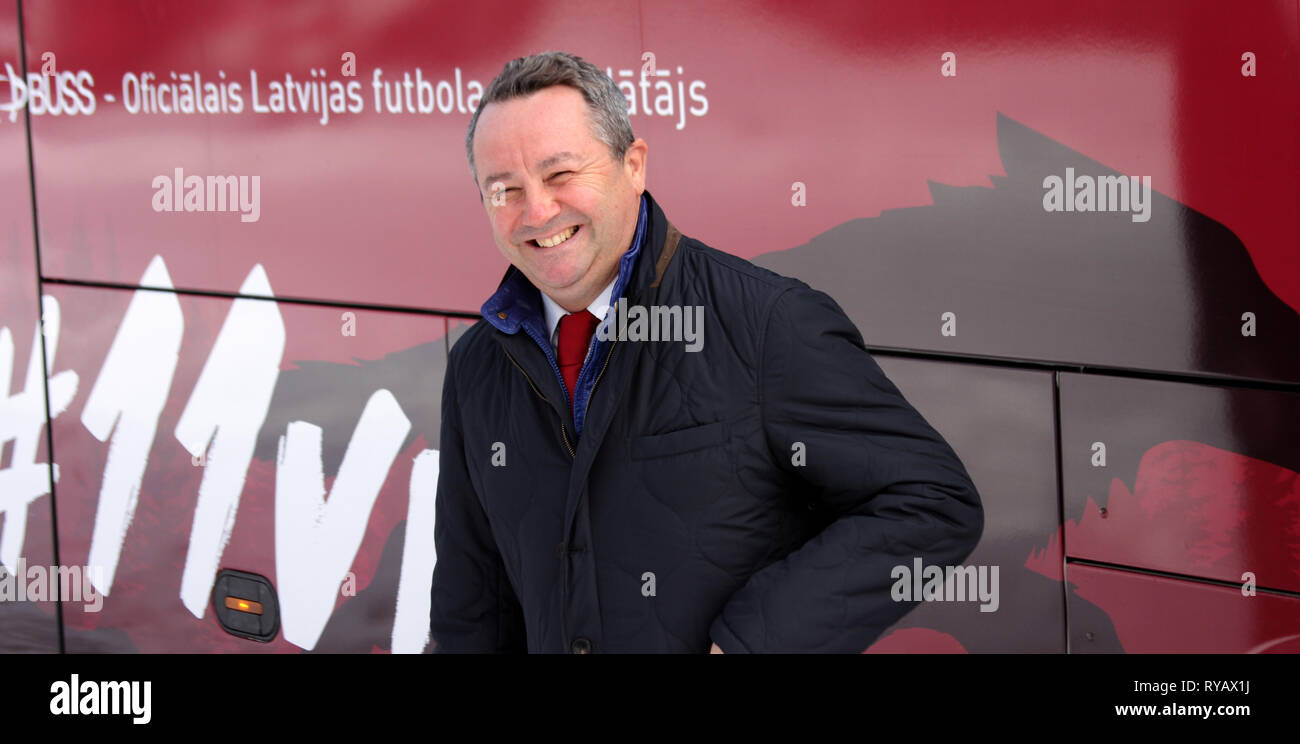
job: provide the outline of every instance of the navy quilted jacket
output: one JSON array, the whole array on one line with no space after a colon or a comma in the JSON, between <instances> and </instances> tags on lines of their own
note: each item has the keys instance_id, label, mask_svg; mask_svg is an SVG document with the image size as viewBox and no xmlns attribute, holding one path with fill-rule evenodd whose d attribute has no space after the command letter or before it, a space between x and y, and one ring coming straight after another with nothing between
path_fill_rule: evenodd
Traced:
<instances>
[{"instance_id":1,"label":"navy quilted jacket","mask_svg":"<svg viewBox=\"0 0 1300 744\"><path fill-rule=\"evenodd\" d=\"M682 341L594 340L578 387L580 433L546 338L539 293L511 266L484 317L451 350L444 385L430 631L436 652L707 652L714 641L725 651L861 651L915 605L891 598L894 566L961 564L978 542L984 522L978 494L959 458L881 372L851 321L829 296L678 233L647 191L635 241L623 262L614 297L626 296L629 305L703 307L704 332L697 352Z\"/></svg>"}]
</instances>

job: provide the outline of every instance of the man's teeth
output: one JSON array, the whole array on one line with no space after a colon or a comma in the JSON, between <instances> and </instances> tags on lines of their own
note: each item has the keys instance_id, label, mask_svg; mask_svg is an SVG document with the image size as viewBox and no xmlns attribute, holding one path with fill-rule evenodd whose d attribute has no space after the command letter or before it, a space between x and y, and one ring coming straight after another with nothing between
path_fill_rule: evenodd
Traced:
<instances>
[{"instance_id":1,"label":"man's teeth","mask_svg":"<svg viewBox=\"0 0 1300 744\"><path fill-rule=\"evenodd\" d=\"M571 237L577 230L576 226L568 229L548 239L536 239L537 244L542 247L553 247L562 243Z\"/></svg>"}]
</instances>

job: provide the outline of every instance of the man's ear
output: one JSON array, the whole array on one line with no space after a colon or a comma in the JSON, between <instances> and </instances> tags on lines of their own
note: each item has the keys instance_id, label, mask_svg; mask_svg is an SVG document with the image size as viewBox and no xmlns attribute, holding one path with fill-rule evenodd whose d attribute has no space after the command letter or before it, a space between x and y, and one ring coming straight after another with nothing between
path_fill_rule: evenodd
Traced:
<instances>
[{"instance_id":1,"label":"man's ear","mask_svg":"<svg viewBox=\"0 0 1300 744\"><path fill-rule=\"evenodd\" d=\"M639 194L645 190L648 145L643 139L637 138L628 148L624 156L624 164L625 171Z\"/></svg>"}]
</instances>

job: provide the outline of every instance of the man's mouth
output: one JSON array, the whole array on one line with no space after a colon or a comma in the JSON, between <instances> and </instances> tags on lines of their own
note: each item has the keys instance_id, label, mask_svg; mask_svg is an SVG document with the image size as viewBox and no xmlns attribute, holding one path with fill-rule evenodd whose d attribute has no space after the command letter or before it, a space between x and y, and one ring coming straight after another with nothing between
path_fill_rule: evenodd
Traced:
<instances>
[{"instance_id":1,"label":"man's mouth","mask_svg":"<svg viewBox=\"0 0 1300 744\"><path fill-rule=\"evenodd\" d=\"M573 226L550 237L546 238L529 240L528 242L536 247L549 248L557 246L572 238L578 231L581 226Z\"/></svg>"}]
</instances>

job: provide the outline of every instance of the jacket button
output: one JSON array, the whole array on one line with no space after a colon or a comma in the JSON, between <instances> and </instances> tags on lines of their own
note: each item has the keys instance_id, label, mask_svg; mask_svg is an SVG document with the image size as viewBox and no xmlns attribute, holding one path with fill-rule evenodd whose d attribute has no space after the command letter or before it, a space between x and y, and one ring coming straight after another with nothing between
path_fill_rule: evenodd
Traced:
<instances>
[{"instance_id":1,"label":"jacket button","mask_svg":"<svg viewBox=\"0 0 1300 744\"><path fill-rule=\"evenodd\" d=\"M502 311L501 311L497 313L497 315L500 319L506 319L508 316L506 312Z\"/></svg>"},{"instance_id":2,"label":"jacket button","mask_svg":"<svg viewBox=\"0 0 1300 744\"><path fill-rule=\"evenodd\" d=\"M587 654L591 653L592 646L591 641L583 637L579 637L573 641L571 648L573 653L578 654Z\"/></svg>"}]
</instances>

